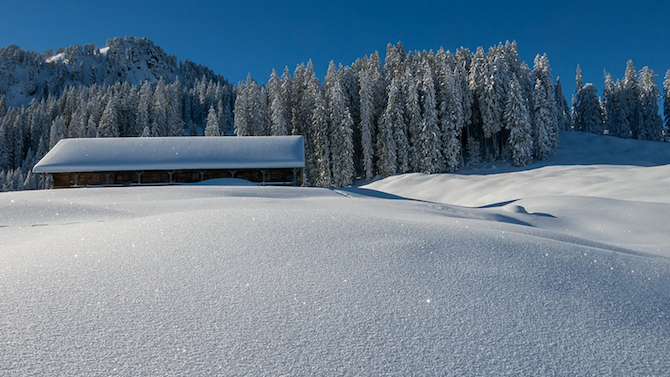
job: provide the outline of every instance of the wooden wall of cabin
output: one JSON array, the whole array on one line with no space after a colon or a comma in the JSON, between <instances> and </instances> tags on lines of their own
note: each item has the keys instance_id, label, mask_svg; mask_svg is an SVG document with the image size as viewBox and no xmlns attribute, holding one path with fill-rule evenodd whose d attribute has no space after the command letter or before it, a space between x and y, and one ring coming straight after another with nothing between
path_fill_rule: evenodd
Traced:
<instances>
[{"instance_id":1,"label":"wooden wall of cabin","mask_svg":"<svg viewBox=\"0 0 670 377\"><path fill-rule=\"evenodd\" d=\"M119 186L163 184L193 183L211 179L224 178L236 178L243 179L253 182L274 185L294 185L294 171L291 167L287 169L264 169L265 173L261 170L253 169L225 170L180 170L172 171L172 178L169 171L144 171L139 175L135 172L95 172L73 173L53 173L53 188L60 188L90 186ZM296 185L302 185L302 169L297 169Z\"/></svg>"}]
</instances>

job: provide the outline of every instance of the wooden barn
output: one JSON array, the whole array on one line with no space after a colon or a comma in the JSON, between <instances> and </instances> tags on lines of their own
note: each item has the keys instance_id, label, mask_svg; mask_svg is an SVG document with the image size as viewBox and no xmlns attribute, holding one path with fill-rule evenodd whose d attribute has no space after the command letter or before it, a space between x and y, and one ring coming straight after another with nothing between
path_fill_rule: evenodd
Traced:
<instances>
[{"instance_id":1,"label":"wooden barn","mask_svg":"<svg viewBox=\"0 0 670 377\"><path fill-rule=\"evenodd\" d=\"M220 178L239 178L265 185L301 185L305 163L303 136L229 137L180 137L63 139L35 165L32 172L52 175L54 188L111 186L165 185L191 183Z\"/></svg>"}]
</instances>

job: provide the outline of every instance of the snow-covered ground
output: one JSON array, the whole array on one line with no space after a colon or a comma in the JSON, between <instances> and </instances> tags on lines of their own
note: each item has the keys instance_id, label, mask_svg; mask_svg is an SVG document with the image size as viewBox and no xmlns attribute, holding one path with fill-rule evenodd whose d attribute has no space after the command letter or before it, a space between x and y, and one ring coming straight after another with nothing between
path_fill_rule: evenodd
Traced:
<instances>
[{"instance_id":1,"label":"snow-covered ground","mask_svg":"<svg viewBox=\"0 0 670 377\"><path fill-rule=\"evenodd\" d=\"M393 177L364 186L339 190L215 185L57 190L0 194L0 376L75 375L372 375L469 375L662 376L670 369L670 145L564 133L561 148L551 160L522 169L500 167L429 176L416 174Z\"/></svg>"}]
</instances>

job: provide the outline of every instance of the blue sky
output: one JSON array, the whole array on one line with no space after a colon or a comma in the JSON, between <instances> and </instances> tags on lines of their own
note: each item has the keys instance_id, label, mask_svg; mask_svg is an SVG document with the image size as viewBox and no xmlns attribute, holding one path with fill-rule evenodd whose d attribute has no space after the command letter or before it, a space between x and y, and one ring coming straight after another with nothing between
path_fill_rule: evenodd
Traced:
<instances>
[{"instance_id":1,"label":"blue sky","mask_svg":"<svg viewBox=\"0 0 670 377\"><path fill-rule=\"evenodd\" d=\"M600 91L603 86L603 69L611 72L615 79L622 77L627 59L632 59L639 70L646 65L655 70L659 87L670 62L670 0L609 1L591 0L533 1L529 0L393 1L316 1L202 1L150 0L80 1L4 0L0 9L0 46L15 44L23 48L40 52L74 44L97 43L101 48L109 37L129 35L148 38L181 60L187 59L208 66L233 82L243 80L249 72L256 81L266 82L273 67L280 71L287 65L292 72L296 65L311 58L320 77L324 76L329 60L348 65L358 58L378 50L383 53L387 43L401 41L407 50L437 49L443 47L452 51L462 46L475 50L477 46L488 47L504 40L517 40L522 60L530 64L537 53L548 53L554 75L562 78L566 93L573 91L576 64L581 64L585 82L593 82Z\"/></svg>"}]
</instances>

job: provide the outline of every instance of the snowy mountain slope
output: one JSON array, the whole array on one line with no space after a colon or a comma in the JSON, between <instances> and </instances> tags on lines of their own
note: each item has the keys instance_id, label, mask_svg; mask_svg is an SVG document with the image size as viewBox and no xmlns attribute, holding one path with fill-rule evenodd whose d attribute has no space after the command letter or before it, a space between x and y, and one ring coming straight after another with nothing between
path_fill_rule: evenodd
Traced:
<instances>
[{"instance_id":1,"label":"snowy mountain slope","mask_svg":"<svg viewBox=\"0 0 670 377\"><path fill-rule=\"evenodd\" d=\"M532 170L546 185L509 186L505 194L492 195L474 207L407 199L370 188L391 182L395 191L411 192L415 174L352 189L278 188L254 186L189 186L64 190L0 193L0 355L0 371L5 375L565 375L664 375L670 368L670 291L670 238L666 229L668 204L645 197L622 200L605 195L547 196L556 184L546 166ZM612 188L613 195L646 185L653 194L661 190L649 168L630 160L627 165L638 178ZM437 175L432 182L421 182L422 195L462 189ZM560 180L589 181L582 166L563 165ZM473 184L470 194L485 198L493 186ZM496 178L498 174L462 174L463 180ZM570 141L562 138L562 151L571 149ZM517 199L511 202L500 200L505 195Z\"/></svg>"},{"instance_id":2,"label":"snowy mountain slope","mask_svg":"<svg viewBox=\"0 0 670 377\"><path fill-rule=\"evenodd\" d=\"M32 99L44 98L52 94L60 95L67 86L85 86L111 84L120 82L140 86L144 81L155 82L162 78L166 83L174 82L179 75L180 82L188 88L192 86L195 80L200 80L203 75L218 82L225 82L224 78L215 74L209 69L187 61L178 63L176 56L167 53L161 48L146 38L128 37L117 37L108 40L105 47L99 48L94 44L78 45L61 48L55 53L48 51L42 54L36 52L23 50L14 45L0 48L0 96L5 95L8 106L27 106Z\"/></svg>"}]
</instances>

